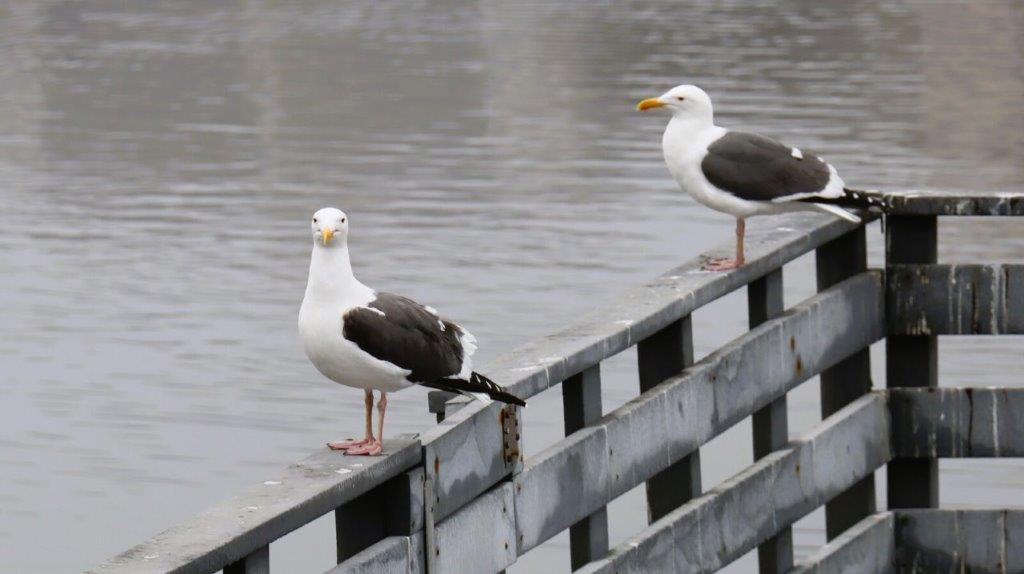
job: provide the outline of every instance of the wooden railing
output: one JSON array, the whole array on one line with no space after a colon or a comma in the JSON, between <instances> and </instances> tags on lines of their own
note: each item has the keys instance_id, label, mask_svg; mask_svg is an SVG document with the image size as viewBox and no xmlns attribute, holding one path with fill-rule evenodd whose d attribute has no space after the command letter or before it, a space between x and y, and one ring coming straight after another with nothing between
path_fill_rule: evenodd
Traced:
<instances>
[{"instance_id":1,"label":"wooden railing","mask_svg":"<svg viewBox=\"0 0 1024 574\"><path fill-rule=\"evenodd\" d=\"M513 564L517 557L568 528L572 568L587 572L711 571L758 547L761 572L785 572L793 567L791 523L824 504L829 542L800 572L841 572L868 548L883 556L860 571L886 570L911 553L920 561L942 560L927 534L959 520L991 521L989 515L906 510L876 515L873 472L886 464L891 509L936 507L936 458L947 456L1021 456L1024 446L1024 394L1011 390L919 389L936 385L936 334L1024 333L1024 266L944 266L935 264L937 215L1024 215L1024 194L890 194L893 211L887 222L887 272L867 270L864 228L808 212L754 220L748 235L748 264L727 273L704 273L696 259L626 293L566 329L522 347L490 364L484 372L519 396L530 397L561 383L566 437L523 462L521 419L517 408L433 395L430 400L440 422L414 439L389 441L384 457L355 459L325 450L286 470L280 479L264 483L108 561L95 572L267 572L270 542L329 512L335 512L339 565L330 572L497 572ZM694 310L746 285L751 330L695 364L690 316ZM753 417L754 465L702 495L699 447L747 417ZM640 391L636 399L603 414L600 362L636 345ZM620 546L609 549L606 505L645 482L650 525ZM800 440L788 440L785 393L820 373L823 422ZM783 264L816 249L819 294L787 310L783 304ZM872 391L868 347L885 336L888 350L888 390ZM1000 524L1023 526L1019 513L1003 513Z\"/></svg>"}]
</instances>

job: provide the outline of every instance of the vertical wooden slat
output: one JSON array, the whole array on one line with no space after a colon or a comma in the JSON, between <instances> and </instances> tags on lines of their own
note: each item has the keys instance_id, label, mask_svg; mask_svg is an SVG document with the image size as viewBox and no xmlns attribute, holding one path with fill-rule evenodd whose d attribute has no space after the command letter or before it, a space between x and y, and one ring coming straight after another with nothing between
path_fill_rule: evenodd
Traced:
<instances>
[{"instance_id":1,"label":"vertical wooden slat","mask_svg":"<svg viewBox=\"0 0 1024 574\"><path fill-rule=\"evenodd\" d=\"M788 444L787 398L783 395L765 407L752 414L754 460L759 459ZM747 289L749 325L753 328L762 323L781 314L784 309L783 284L783 272L780 268L749 284ZM758 546L759 571L763 574L775 574L789 571L793 565L793 550L792 529L786 526L770 539Z\"/></svg>"},{"instance_id":2,"label":"vertical wooden slat","mask_svg":"<svg viewBox=\"0 0 1024 574\"><path fill-rule=\"evenodd\" d=\"M870 391L872 387L869 349L865 348L821 373L821 414L823 420ZM860 227L823 245L816 250L817 287L819 292L867 269L866 228ZM826 539L831 540L876 510L874 475L866 477L826 504Z\"/></svg>"},{"instance_id":3,"label":"vertical wooden slat","mask_svg":"<svg viewBox=\"0 0 1024 574\"><path fill-rule=\"evenodd\" d=\"M263 546L242 559L227 566L223 569L224 574L269 574L269 546Z\"/></svg>"},{"instance_id":4,"label":"vertical wooden slat","mask_svg":"<svg viewBox=\"0 0 1024 574\"><path fill-rule=\"evenodd\" d=\"M692 322L690 316L686 316L637 344L640 390L644 392L693 364ZM653 522L701 493L700 453L699 449L646 481L649 521Z\"/></svg>"},{"instance_id":5,"label":"vertical wooden slat","mask_svg":"<svg viewBox=\"0 0 1024 574\"><path fill-rule=\"evenodd\" d=\"M887 361L887 387L936 387L938 383L938 341L936 336L924 335L920 336L890 335L886 339ZM888 505L890 509L932 507L938 506L938 467L936 459L895 459L887 465ZM924 263L937 263L937 218L933 216L889 216L887 223L886 246L887 264ZM887 313L891 311L891 306L887 305Z\"/></svg>"},{"instance_id":6,"label":"vertical wooden slat","mask_svg":"<svg viewBox=\"0 0 1024 574\"><path fill-rule=\"evenodd\" d=\"M600 365L596 365L562 382L563 404L565 435L567 436L601 418L602 414ZM601 558L607 554L609 543L607 510L603 507L597 511L576 523L570 527L570 550L572 570L576 570L593 561ZM588 477L579 477L584 481Z\"/></svg>"},{"instance_id":7,"label":"vertical wooden slat","mask_svg":"<svg viewBox=\"0 0 1024 574\"><path fill-rule=\"evenodd\" d=\"M422 469L414 469L395 477L337 508L334 512L337 556L337 562L340 563L359 552L389 536L408 535L421 527L424 512L422 507L423 473Z\"/></svg>"},{"instance_id":8,"label":"vertical wooden slat","mask_svg":"<svg viewBox=\"0 0 1024 574\"><path fill-rule=\"evenodd\" d=\"M334 513L337 555L337 563L341 562L381 540L386 536L385 514L380 506L384 504L382 494L383 488L378 487L336 509Z\"/></svg>"}]
</instances>

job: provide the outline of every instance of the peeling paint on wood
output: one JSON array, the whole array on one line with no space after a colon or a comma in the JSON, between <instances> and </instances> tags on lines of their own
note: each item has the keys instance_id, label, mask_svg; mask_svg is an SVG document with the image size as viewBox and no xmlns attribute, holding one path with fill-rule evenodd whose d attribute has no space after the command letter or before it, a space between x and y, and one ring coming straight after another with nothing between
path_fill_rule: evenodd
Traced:
<instances>
[{"instance_id":1,"label":"peeling paint on wood","mask_svg":"<svg viewBox=\"0 0 1024 574\"><path fill-rule=\"evenodd\" d=\"M896 514L895 537L895 565L898 571L916 574L939 572L1003 573L1024 572L1024 510L953 510L923 509L901 511Z\"/></svg>"},{"instance_id":2,"label":"peeling paint on wood","mask_svg":"<svg viewBox=\"0 0 1024 574\"><path fill-rule=\"evenodd\" d=\"M913 458L1020 457L1024 457L1024 388L929 388L925 389L892 389L890 397L894 429L894 450L897 456Z\"/></svg>"},{"instance_id":3,"label":"peeling paint on wood","mask_svg":"<svg viewBox=\"0 0 1024 574\"><path fill-rule=\"evenodd\" d=\"M917 265L904 264L887 266L887 312L890 335L913 335L1024 334L1024 265L925 264Z\"/></svg>"}]
</instances>

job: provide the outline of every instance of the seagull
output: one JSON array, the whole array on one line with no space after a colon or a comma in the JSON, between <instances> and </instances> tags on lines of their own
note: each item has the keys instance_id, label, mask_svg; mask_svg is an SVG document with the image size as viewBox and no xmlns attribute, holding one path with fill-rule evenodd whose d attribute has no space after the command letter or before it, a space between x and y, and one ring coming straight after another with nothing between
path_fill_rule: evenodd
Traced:
<instances>
[{"instance_id":1,"label":"seagull","mask_svg":"<svg viewBox=\"0 0 1024 574\"><path fill-rule=\"evenodd\" d=\"M641 100L636 106L639 111L664 108L673 114L663 134L662 148L669 170L679 186L701 204L736 217L736 249L734 259L716 259L705 263L704 269L714 271L734 269L744 265L744 238L746 217L800 210L822 211L856 224L860 224L861 218L842 207L882 207L885 200L868 192L846 188L836 169L818 156L758 134L734 131L715 125L711 98L695 85L679 85L658 97Z\"/></svg>"},{"instance_id":2,"label":"seagull","mask_svg":"<svg viewBox=\"0 0 1024 574\"><path fill-rule=\"evenodd\" d=\"M335 208L324 208L315 213L311 222L313 246L307 286L299 313L298 328L306 355L322 374L336 383L365 390L365 435L363 439L329 442L327 447L353 455L380 455L383 450L383 428L388 393L417 385L525 406L525 402L509 393L489 379L473 370L471 358L477 347L476 338L464 328L439 316L434 309L402 296L373 290L356 279L352 270L348 246L349 219L345 213ZM373 390L379 391L377 435L372 432Z\"/></svg>"}]
</instances>

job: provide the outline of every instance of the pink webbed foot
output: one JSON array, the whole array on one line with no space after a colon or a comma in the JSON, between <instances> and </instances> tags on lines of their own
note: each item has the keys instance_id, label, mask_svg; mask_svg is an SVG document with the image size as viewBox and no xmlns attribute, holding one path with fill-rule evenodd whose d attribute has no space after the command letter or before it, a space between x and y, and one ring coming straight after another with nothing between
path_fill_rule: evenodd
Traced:
<instances>
[{"instance_id":1,"label":"pink webbed foot","mask_svg":"<svg viewBox=\"0 0 1024 574\"><path fill-rule=\"evenodd\" d=\"M702 270L713 271L724 271L738 268L744 263L735 259L723 258L719 259L713 259L706 262L702 265Z\"/></svg>"},{"instance_id":2,"label":"pink webbed foot","mask_svg":"<svg viewBox=\"0 0 1024 574\"><path fill-rule=\"evenodd\" d=\"M348 450L364 446L374 441L374 439L368 437L357 440L349 440L332 442L328 442L327 445L331 450L337 450L348 451Z\"/></svg>"},{"instance_id":3,"label":"pink webbed foot","mask_svg":"<svg viewBox=\"0 0 1024 574\"><path fill-rule=\"evenodd\" d=\"M346 450L345 455L353 455L376 456L381 454L383 450L381 441L373 440L373 441L358 447Z\"/></svg>"}]
</instances>

